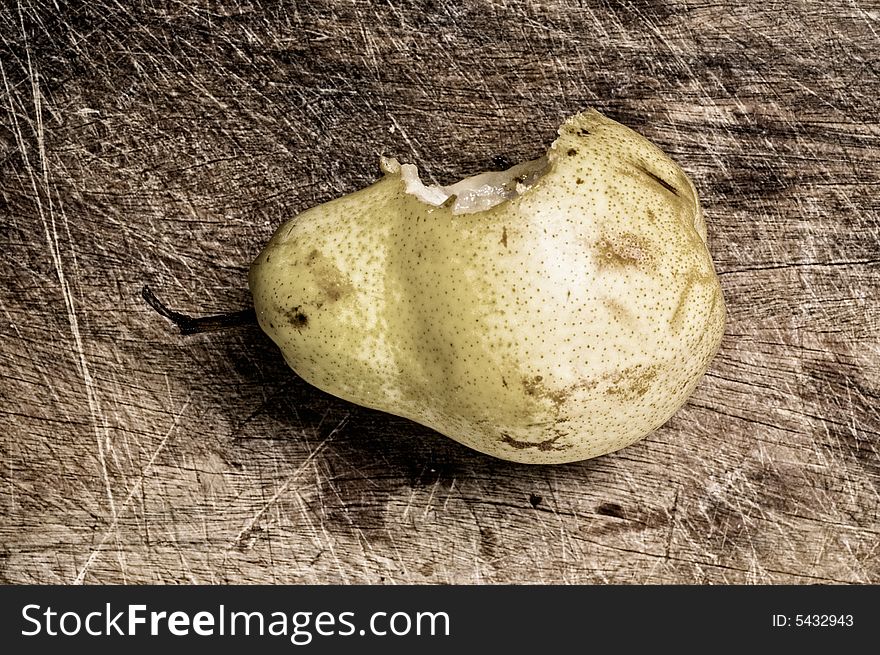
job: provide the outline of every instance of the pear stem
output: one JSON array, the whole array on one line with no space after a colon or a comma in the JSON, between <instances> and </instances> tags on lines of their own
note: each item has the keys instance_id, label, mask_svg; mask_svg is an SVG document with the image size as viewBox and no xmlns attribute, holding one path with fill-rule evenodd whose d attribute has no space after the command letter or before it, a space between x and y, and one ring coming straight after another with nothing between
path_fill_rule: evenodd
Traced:
<instances>
[{"instance_id":1,"label":"pear stem","mask_svg":"<svg viewBox=\"0 0 880 655\"><path fill-rule=\"evenodd\" d=\"M141 294L143 298L157 313L173 322L179 330L180 334L185 335L219 331L231 328L257 324L256 314L253 308L240 311L202 317L193 317L171 310L155 296L148 286L143 286Z\"/></svg>"}]
</instances>

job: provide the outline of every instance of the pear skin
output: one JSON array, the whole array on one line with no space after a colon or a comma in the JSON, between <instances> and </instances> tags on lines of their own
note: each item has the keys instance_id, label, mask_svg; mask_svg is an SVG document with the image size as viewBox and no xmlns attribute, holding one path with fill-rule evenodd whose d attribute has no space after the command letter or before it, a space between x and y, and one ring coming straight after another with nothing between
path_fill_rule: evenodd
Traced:
<instances>
[{"instance_id":1,"label":"pear skin","mask_svg":"<svg viewBox=\"0 0 880 655\"><path fill-rule=\"evenodd\" d=\"M694 185L676 164L645 138L593 110L565 120L546 156L500 173L485 173L447 187L422 185L414 166L383 158L384 176L371 186L300 213L280 228L251 266L249 280L259 324L280 348L288 364L307 382L347 401L411 419L476 450L505 460L541 464L569 462L595 457L630 445L665 423L692 393L719 347L725 326L725 304L706 241L706 228Z\"/></svg>"}]
</instances>

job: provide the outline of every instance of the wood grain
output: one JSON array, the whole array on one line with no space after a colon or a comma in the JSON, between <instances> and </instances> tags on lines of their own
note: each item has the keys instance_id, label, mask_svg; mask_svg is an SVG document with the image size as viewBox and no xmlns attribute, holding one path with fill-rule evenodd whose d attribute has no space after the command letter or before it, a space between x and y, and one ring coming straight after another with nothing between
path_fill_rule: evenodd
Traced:
<instances>
[{"instance_id":1,"label":"wood grain","mask_svg":"<svg viewBox=\"0 0 880 655\"><path fill-rule=\"evenodd\" d=\"M5 262L0 379L0 581L16 583L214 582L477 583L880 583L880 412L880 6L869 0L822 2L668 2L346 1L305 3L221 1L137 2L19 0L0 7L0 226ZM497 155L516 161L542 153L562 116L592 105L653 139L689 172L701 194L730 317L722 350L689 403L668 424L635 446L588 462L550 467L515 465L480 456L414 423L347 404L306 385L287 369L275 347L257 328L180 338L138 296L147 283L173 308L200 314L247 307L246 268L276 227L298 211L372 182L382 153L417 162L430 179L446 182L488 167Z\"/></svg>"}]
</instances>

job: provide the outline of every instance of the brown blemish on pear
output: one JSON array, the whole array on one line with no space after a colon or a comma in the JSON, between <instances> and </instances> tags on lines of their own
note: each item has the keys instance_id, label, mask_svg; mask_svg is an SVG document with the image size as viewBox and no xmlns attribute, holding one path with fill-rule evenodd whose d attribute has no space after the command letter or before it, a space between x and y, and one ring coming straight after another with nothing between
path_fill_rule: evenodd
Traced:
<instances>
[{"instance_id":1,"label":"brown blemish on pear","mask_svg":"<svg viewBox=\"0 0 880 655\"><path fill-rule=\"evenodd\" d=\"M291 309L284 309L283 314L287 317L289 324L298 330L301 330L308 326L308 317L302 310L301 306L296 306Z\"/></svg>"},{"instance_id":2,"label":"brown blemish on pear","mask_svg":"<svg viewBox=\"0 0 880 655\"><path fill-rule=\"evenodd\" d=\"M563 451L571 448L571 445L557 443L563 434L558 434L555 436L541 441L535 442L525 441L516 439L505 433L501 433L501 442L519 450L528 449L533 449L544 452L551 451Z\"/></svg>"},{"instance_id":3,"label":"brown blemish on pear","mask_svg":"<svg viewBox=\"0 0 880 655\"><path fill-rule=\"evenodd\" d=\"M605 377L609 385L605 391L607 395L617 396L626 401L633 401L646 394L650 389L659 372L659 367L655 365L638 365L629 367Z\"/></svg>"},{"instance_id":4,"label":"brown blemish on pear","mask_svg":"<svg viewBox=\"0 0 880 655\"><path fill-rule=\"evenodd\" d=\"M344 275L332 261L314 248L308 255L306 264L313 276L317 288L321 293L320 297L313 299L312 302L318 309L325 304L338 301L352 292L353 288L348 277Z\"/></svg>"},{"instance_id":5,"label":"brown blemish on pear","mask_svg":"<svg viewBox=\"0 0 880 655\"><path fill-rule=\"evenodd\" d=\"M522 382L523 388L527 396L534 398L541 398L546 399L553 403L557 408L565 402L571 392L565 389L557 390L553 390L543 383L543 376L539 375L529 377L523 378Z\"/></svg>"},{"instance_id":6,"label":"brown blemish on pear","mask_svg":"<svg viewBox=\"0 0 880 655\"><path fill-rule=\"evenodd\" d=\"M648 268L652 262L653 257L649 243L646 238L627 232L616 235L606 235L596 242L595 247L597 266L600 271L610 268L619 269L633 267Z\"/></svg>"},{"instance_id":7,"label":"brown blemish on pear","mask_svg":"<svg viewBox=\"0 0 880 655\"><path fill-rule=\"evenodd\" d=\"M605 297L602 301L613 321L620 324L630 326L634 326L636 322L636 317L630 309L623 303L613 297Z\"/></svg>"}]
</instances>

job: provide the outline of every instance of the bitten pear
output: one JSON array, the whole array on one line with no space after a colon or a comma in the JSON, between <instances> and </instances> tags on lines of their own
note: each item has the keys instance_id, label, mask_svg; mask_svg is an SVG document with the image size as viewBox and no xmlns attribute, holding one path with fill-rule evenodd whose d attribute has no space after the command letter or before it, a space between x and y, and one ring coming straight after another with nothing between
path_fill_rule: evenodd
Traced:
<instances>
[{"instance_id":1,"label":"bitten pear","mask_svg":"<svg viewBox=\"0 0 880 655\"><path fill-rule=\"evenodd\" d=\"M691 394L721 344L726 307L706 242L706 228L695 188L683 171L647 139L592 110L566 119L546 156L503 171L480 174L449 186L423 185L414 166L382 158L383 178L366 188L300 213L280 228L250 268L249 280L259 324L280 348L288 364L307 382L346 401L409 418L480 452L521 463L562 463L592 458L630 445L665 423Z\"/></svg>"}]
</instances>

